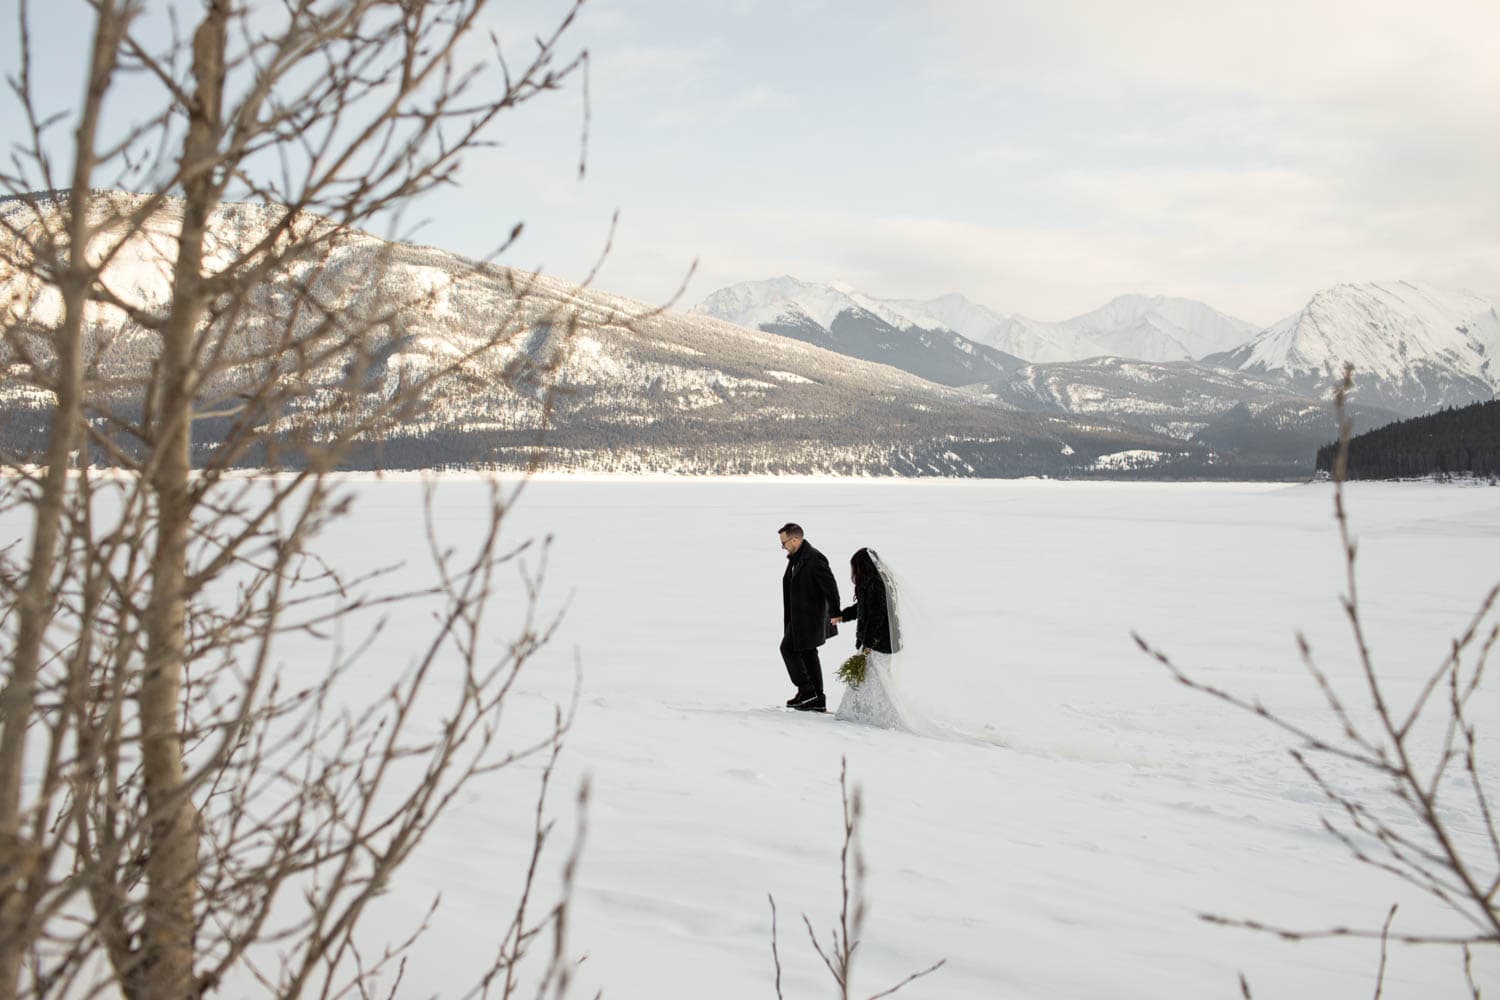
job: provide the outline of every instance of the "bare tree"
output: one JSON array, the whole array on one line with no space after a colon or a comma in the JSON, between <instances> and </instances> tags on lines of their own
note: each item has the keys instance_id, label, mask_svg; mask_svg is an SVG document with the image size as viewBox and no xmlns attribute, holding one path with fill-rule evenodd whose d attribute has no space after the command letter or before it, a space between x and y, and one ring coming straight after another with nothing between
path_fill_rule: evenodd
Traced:
<instances>
[{"instance_id":1,"label":"bare tree","mask_svg":"<svg viewBox=\"0 0 1500 1000\"><path fill-rule=\"evenodd\" d=\"M860 789L850 790L847 779L847 760L841 762L840 782L843 811L843 842L840 854L841 905L838 920L825 942L820 941L811 921L806 915L802 917L811 945L833 980L841 1000L847 1000L858 995L853 986L853 969L867 914L867 904L864 894L866 870L858 839L862 810ZM782 998L782 969L778 941L776 904L773 896L768 895L771 912L771 947L775 973L776 997ZM935 972L947 962L945 958L926 968L909 975L894 985L871 995L867 1000L875 1000L892 995L911 983Z\"/></svg>"},{"instance_id":2,"label":"bare tree","mask_svg":"<svg viewBox=\"0 0 1500 1000\"><path fill-rule=\"evenodd\" d=\"M534 303L526 283L484 259L418 288L400 282L403 248L361 231L396 219L415 198L453 179L464 154L490 139L508 112L586 72L586 54L562 52L579 0L518 66L481 47L487 0L292 0L273 6L201 0L190 32L153 35L143 0L97 0L81 105L52 116L33 87L29 3L21 2L17 26L22 62L9 84L30 125L0 175L0 317L5 389L38 399L46 434L42 453L6 456L6 504L30 516L29 549L0 563L8 670L0 703L0 999L21 995L201 996L232 974L253 977L277 996L364 994L399 967L409 940L363 955L359 919L467 783L530 756L554 759L572 710L518 743L500 723L508 694L555 624L538 611L546 547L502 545L500 529L516 492L496 486L471 544L456 552L428 528L435 583L400 590L391 576L349 576L319 559L313 540L350 502L330 472L396 424L421 420L496 372L535 399L539 433L579 320ZM332 648L329 670L287 678L275 652L288 637L320 637L345 616L404 600L423 602L437 622L409 669L376 703L351 708L343 685L368 645ZM530 893L550 824L540 821L521 907L481 993L513 994L521 961L545 929L555 935L541 978L558 995L567 987L566 900L539 909ZM424 351L405 347L437 298L457 290L492 298L491 325ZM506 566L522 573L520 631L500 644L487 631ZM128 82L134 114L123 127L105 119L104 102ZM73 121L66 178L53 165L61 122ZM155 297L121 278L145 267L161 275ZM283 468L275 477L235 476L247 464ZM194 430L214 422L212 441L196 441Z\"/></svg>"},{"instance_id":3,"label":"bare tree","mask_svg":"<svg viewBox=\"0 0 1500 1000\"><path fill-rule=\"evenodd\" d=\"M1459 917L1468 929L1460 933L1393 932L1394 906L1379 927L1288 928L1206 913L1207 921L1269 932L1291 940L1343 937L1379 939L1381 949L1375 996L1383 986L1389 942L1447 945L1459 948L1473 996L1479 996L1471 975L1470 954L1474 947L1500 945L1500 831L1494 809L1495 792L1481 765L1478 725L1473 712L1490 657L1500 636L1500 584L1486 592L1461 634L1454 639L1408 703L1399 704L1376 669L1361 612L1356 569L1357 543L1350 528L1344 484L1352 428L1344 406L1354 382L1350 367L1334 393L1340 428L1339 448L1332 473L1335 518L1342 546L1347 589L1341 603L1352 635L1360 683L1357 698L1351 698L1316 660L1305 635L1296 636L1302 662L1324 701L1327 725L1323 729L1300 723L1252 698L1199 680L1137 634L1136 643L1188 688L1261 718L1293 739L1289 753L1331 809L1321 824L1358 861L1410 885ZM1463 817L1472 817L1477 828L1465 831Z\"/></svg>"}]
</instances>

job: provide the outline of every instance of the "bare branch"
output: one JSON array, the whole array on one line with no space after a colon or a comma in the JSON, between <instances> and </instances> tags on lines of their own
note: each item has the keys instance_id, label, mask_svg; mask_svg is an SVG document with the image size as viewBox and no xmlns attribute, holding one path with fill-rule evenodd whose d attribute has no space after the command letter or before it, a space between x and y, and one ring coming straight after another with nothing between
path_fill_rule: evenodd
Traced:
<instances>
[{"instance_id":1,"label":"bare branch","mask_svg":"<svg viewBox=\"0 0 1500 1000\"><path fill-rule=\"evenodd\" d=\"M36 101L28 3L20 6L21 67L10 81L28 122L0 186L15 197L0 215L0 271L17 293L1 305L0 347L9 380L48 405L45 450L9 457L15 500L32 518L30 553L0 556L0 616L19 641L0 716L0 1000L17 995L181 996L214 990L238 970L275 995L372 996L398 987L429 910L404 938L373 949L355 934L364 913L467 785L536 755L550 760L537 802L538 842L505 950L509 994L520 958L550 929L554 952L543 990L561 996L573 971L563 932L584 826L564 864L564 900L543 906L531 886L544 864L542 802L576 703L559 707L546 737L513 733L504 709L521 673L558 624L540 609L544 568L520 564L525 547L500 544L502 521L517 493L495 487L487 520L460 555L434 552L436 583L388 588L380 571L349 576L318 555L319 533L350 509L331 476L350 455L407 422L438 419L445 403L496 380L535 401L537 441L550 423L558 370L585 320L577 303L537 302L530 287L484 261L459 264L433 288L381 289L411 250L356 229L400 220L411 199L451 180L464 153L489 142L501 117L586 71L587 58L561 49L580 4L573 3L525 61L493 70L464 62L483 0L242 5L208 0L159 38L136 0L93 0L94 29L65 192L52 182L50 118ZM380 627L346 647L339 636L348 618L424 601L439 612L411 670L373 704L349 705L343 682ZM391 359L414 322L444 293L491 295L493 329L471 331L421 370ZM281 643L290 635L332 645L328 665L314 676L281 672ZM136 120L105 121L100 112L120 73L131 73L159 103L131 108ZM141 295L115 268L134 261L160 269L165 295ZM521 613L513 641L494 644L488 612L504 599ZM554 334L530 356L515 342L544 323ZM111 173L140 194L100 190ZM520 580L507 591L496 575L511 562ZM436 727L416 724L429 705L441 711Z\"/></svg>"},{"instance_id":2,"label":"bare branch","mask_svg":"<svg viewBox=\"0 0 1500 1000\"><path fill-rule=\"evenodd\" d=\"M771 910L771 948L775 973L774 984L778 1000L784 1000L781 984L782 971L777 942L777 917L774 897L768 893L768 899Z\"/></svg>"},{"instance_id":3,"label":"bare branch","mask_svg":"<svg viewBox=\"0 0 1500 1000\"><path fill-rule=\"evenodd\" d=\"M840 782L843 820L843 841L840 854L841 905L838 923L830 932L828 945L820 942L810 919L803 913L802 919L813 949L829 973L844 1000L853 996L853 964L861 941L867 908L863 888L867 873L857 837L862 811L860 790L848 785L847 759L841 762ZM934 972L945 964L945 958L927 968L909 975L894 985L872 996L869 1000L890 996L911 983ZM777 996L781 997L781 966L777 941L775 898L768 895L772 911L772 948Z\"/></svg>"},{"instance_id":4,"label":"bare branch","mask_svg":"<svg viewBox=\"0 0 1500 1000\"><path fill-rule=\"evenodd\" d=\"M1380 942L1380 954L1373 1000L1380 1000L1384 988L1390 930L1391 926L1397 911L1397 906L1393 904L1381 929Z\"/></svg>"}]
</instances>

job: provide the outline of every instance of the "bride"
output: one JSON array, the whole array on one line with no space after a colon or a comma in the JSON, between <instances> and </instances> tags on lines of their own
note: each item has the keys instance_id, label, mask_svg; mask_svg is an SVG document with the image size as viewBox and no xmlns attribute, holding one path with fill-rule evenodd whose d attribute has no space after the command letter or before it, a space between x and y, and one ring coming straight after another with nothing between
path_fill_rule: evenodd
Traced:
<instances>
[{"instance_id":1,"label":"bride","mask_svg":"<svg viewBox=\"0 0 1500 1000\"><path fill-rule=\"evenodd\" d=\"M856 622L856 644L867 658L863 683L847 686L835 718L887 728L915 731L917 718L901 698L893 673L894 655L901 650L901 630L897 610L897 588L894 578L873 550L861 547L850 559L856 602L831 619L832 624Z\"/></svg>"}]
</instances>

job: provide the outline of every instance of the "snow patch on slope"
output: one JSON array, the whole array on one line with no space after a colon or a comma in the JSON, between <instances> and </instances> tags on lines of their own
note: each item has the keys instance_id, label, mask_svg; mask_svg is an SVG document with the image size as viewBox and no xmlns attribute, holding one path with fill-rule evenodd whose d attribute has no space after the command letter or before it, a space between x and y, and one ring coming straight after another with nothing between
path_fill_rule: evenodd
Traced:
<instances>
[{"instance_id":1,"label":"snow patch on slope","mask_svg":"<svg viewBox=\"0 0 1500 1000\"><path fill-rule=\"evenodd\" d=\"M1131 449L1099 456L1091 465L1095 470L1110 470L1114 471L1140 469L1159 464L1170 457L1167 453L1153 450L1137 449Z\"/></svg>"}]
</instances>

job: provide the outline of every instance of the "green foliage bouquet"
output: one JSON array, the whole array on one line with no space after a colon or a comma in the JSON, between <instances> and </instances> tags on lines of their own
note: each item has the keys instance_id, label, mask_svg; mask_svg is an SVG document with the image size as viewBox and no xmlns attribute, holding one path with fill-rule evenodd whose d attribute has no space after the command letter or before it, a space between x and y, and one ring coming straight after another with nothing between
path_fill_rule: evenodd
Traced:
<instances>
[{"instance_id":1,"label":"green foliage bouquet","mask_svg":"<svg viewBox=\"0 0 1500 1000\"><path fill-rule=\"evenodd\" d=\"M847 659L838 669L837 677L851 687L858 687L865 680L867 659L863 653L856 653Z\"/></svg>"}]
</instances>

